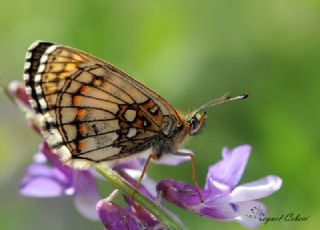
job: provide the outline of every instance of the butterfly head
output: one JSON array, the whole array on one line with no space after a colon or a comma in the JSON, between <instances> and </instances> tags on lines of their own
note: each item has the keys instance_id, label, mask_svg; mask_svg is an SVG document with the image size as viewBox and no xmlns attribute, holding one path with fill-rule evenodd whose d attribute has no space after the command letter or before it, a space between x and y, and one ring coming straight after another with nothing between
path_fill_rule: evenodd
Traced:
<instances>
[{"instance_id":1,"label":"butterfly head","mask_svg":"<svg viewBox=\"0 0 320 230\"><path fill-rule=\"evenodd\" d=\"M189 130L189 135L193 136L194 135L198 134L201 129L203 126L206 119L206 111L211 108L217 105L222 104L233 101L240 100L244 99L248 97L248 93L245 93L241 95L236 97L231 97L228 95L226 95L220 98L211 101L201 106L192 113L187 117L187 121L189 125L190 129Z\"/></svg>"},{"instance_id":2,"label":"butterfly head","mask_svg":"<svg viewBox=\"0 0 320 230\"><path fill-rule=\"evenodd\" d=\"M190 128L189 135L193 136L194 135L198 134L204 124L204 122L206 119L206 112L202 112L204 113L197 113L192 116L188 119L188 121Z\"/></svg>"}]
</instances>

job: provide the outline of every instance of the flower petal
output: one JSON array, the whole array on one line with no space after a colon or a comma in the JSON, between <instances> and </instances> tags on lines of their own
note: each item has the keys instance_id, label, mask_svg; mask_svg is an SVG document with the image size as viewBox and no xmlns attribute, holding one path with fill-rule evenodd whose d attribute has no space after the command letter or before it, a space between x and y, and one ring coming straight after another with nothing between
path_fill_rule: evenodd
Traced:
<instances>
[{"instance_id":1,"label":"flower petal","mask_svg":"<svg viewBox=\"0 0 320 230\"><path fill-rule=\"evenodd\" d=\"M178 182L173 180L161 180L157 185L157 192L161 194L161 197L181 208L184 208L190 210L192 209L192 206L197 205L201 203L200 197L198 191L196 187L182 182ZM205 201L206 200L210 194L210 191L206 190L202 190L202 194Z\"/></svg>"},{"instance_id":2,"label":"flower petal","mask_svg":"<svg viewBox=\"0 0 320 230\"><path fill-rule=\"evenodd\" d=\"M214 165L210 167L208 172L205 189L217 189L214 184L216 181L219 184L223 184L228 186L232 188L238 183L242 175L248 160L249 156L250 156L251 146L247 145L241 145L231 150L224 148L222 153L223 159Z\"/></svg>"},{"instance_id":3,"label":"flower petal","mask_svg":"<svg viewBox=\"0 0 320 230\"><path fill-rule=\"evenodd\" d=\"M129 212L117 205L112 202L109 202L105 200L100 200L97 205L97 209L98 215L105 228L109 230L136 230L143 229L143 228L142 224L138 223L137 219Z\"/></svg>"},{"instance_id":4,"label":"flower petal","mask_svg":"<svg viewBox=\"0 0 320 230\"><path fill-rule=\"evenodd\" d=\"M188 156L181 156L170 154L166 154L159 159L161 160L153 161L156 164L161 164L171 166L176 166L192 159ZM193 154L193 152L191 150L187 149L179 149L178 152L185 153Z\"/></svg>"},{"instance_id":5,"label":"flower petal","mask_svg":"<svg viewBox=\"0 0 320 230\"><path fill-rule=\"evenodd\" d=\"M24 113L29 125L32 129L38 133L40 133L40 126L38 118L34 112L31 108L26 91L24 83L17 81L13 81L9 83L9 85L5 89L8 96L17 106L20 110Z\"/></svg>"},{"instance_id":6,"label":"flower petal","mask_svg":"<svg viewBox=\"0 0 320 230\"><path fill-rule=\"evenodd\" d=\"M204 201L205 202L201 202L197 188L194 186L171 180L162 180L157 186L157 191L162 195L160 196L164 198L170 202L181 208L183 208L196 213L202 216L222 220L233 220L237 216L237 212L236 212L231 204L225 203L214 206L210 200L214 194L211 194L211 190L202 190ZM219 196L218 193L214 195Z\"/></svg>"},{"instance_id":7,"label":"flower petal","mask_svg":"<svg viewBox=\"0 0 320 230\"><path fill-rule=\"evenodd\" d=\"M235 204L237 207L238 213L239 215L234 220L238 222L244 226L250 229L254 229L256 228L264 222L267 215L266 207L261 202L255 201L249 201L247 202L240 202Z\"/></svg>"},{"instance_id":8,"label":"flower petal","mask_svg":"<svg viewBox=\"0 0 320 230\"><path fill-rule=\"evenodd\" d=\"M20 193L25 196L38 197L54 197L61 196L65 194L65 190L71 187L67 180L62 173L57 170L53 168L50 168L44 165L35 163L28 167L27 173L23 179L20 186Z\"/></svg>"},{"instance_id":9,"label":"flower petal","mask_svg":"<svg viewBox=\"0 0 320 230\"><path fill-rule=\"evenodd\" d=\"M145 164L146 160L144 157L137 157L129 161L126 161L115 164L113 168L116 172L117 171L124 169L133 169L142 170Z\"/></svg>"},{"instance_id":10,"label":"flower petal","mask_svg":"<svg viewBox=\"0 0 320 230\"><path fill-rule=\"evenodd\" d=\"M25 106L31 108L30 104L29 103L28 96L27 96L24 83L19 81L11 81L8 86L7 89L8 92L11 99L12 99L20 106Z\"/></svg>"},{"instance_id":11,"label":"flower petal","mask_svg":"<svg viewBox=\"0 0 320 230\"><path fill-rule=\"evenodd\" d=\"M42 177L37 177L39 178L34 178L22 184L20 190L20 194L25 196L36 197L40 198L43 197L57 197L63 195L64 195L64 188L56 181L50 178Z\"/></svg>"},{"instance_id":12,"label":"flower petal","mask_svg":"<svg viewBox=\"0 0 320 230\"><path fill-rule=\"evenodd\" d=\"M75 192L74 197L74 204L78 211L85 217L92 220L97 220L98 218L96 211L96 206L99 201L101 198L98 192L97 186L93 176L91 175L89 171L82 171L74 170L73 176Z\"/></svg>"},{"instance_id":13,"label":"flower petal","mask_svg":"<svg viewBox=\"0 0 320 230\"><path fill-rule=\"evenodd\" d=\"M38 153L34 154L33 158L33 162L40 164L45 164L47 161L47 159L42 152L36 152Z\"/></svg>"},{"instance_id":14,"label":"flower petal","mask_svg":"<svg viewBox=\"0 0 320 230\"><path fill-rule=\"evenodd\" d=\"M40 145L40 151L47 159L50 164L54 167L61 171L67 177L69 181L70 181L74 180L72 179L73 169L67 166L63 165L63 164L59 159L58 155L54 154L53 152L48 145L47 142L43 141Z\"/></svg>"},{"instance_id":15,"label":"flower petal","mask_svg":"<svg viewBox=\"0 0 320 230\"><path fill-rule=\"evenodd\" d=\"M229 196L225 197L227 199L223 201L225 202L235 203L237 202L255 200L256 200L270 195L281 188L282 182L281 178L276 176L268 176L263 178L256 181L244 184L238 186L233 190Z\"/></svg>"},{"instance_id":16,"label":"flower petal","mask_svg":"<svg viewBox=\"0 0 320 230\"><path fill-rule=\"evenodd\" d=\"M198 207L198 211L197 212L202 216L224 221L229 221L234 220L234 219L237 215L237 213L232 204L225 204L218 206L212 206L204 202L204 203L199 205Z\"/></svg>"},{"instance_id":17,"label":"flower petal","mask_svg":"<svg viewBox=\"0 0 320 230\"><path fill-rule=\"evenodd\" d=\"M134 214L139 221L140 223L149 228L152 228L160 224L160 221L158 219L145 209L137 204L136 202L127 196L123 195L124 199L127 203L129 207L131 212L134 213Z\"/></svg>"}]
</instances>

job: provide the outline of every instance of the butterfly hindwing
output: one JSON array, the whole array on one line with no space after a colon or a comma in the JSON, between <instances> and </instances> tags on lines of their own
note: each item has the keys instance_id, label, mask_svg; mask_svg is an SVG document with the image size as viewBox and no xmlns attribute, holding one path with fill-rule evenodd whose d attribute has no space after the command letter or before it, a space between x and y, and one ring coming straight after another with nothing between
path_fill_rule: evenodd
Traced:
<instances>
[{"instance_id":1,"label":"butterfly hindwing","mask_svg":"<svg viewBox=\"0 0 320 230\"><path fill-rule=\"evenodd\" d=\"M77 50L47 42L36 42L29 49L27 54L24 77L26 82L26 88L33 108L38 115L42 125L43 133L49 145L59 153L63 160L76 159L83 159L96 162L113 160L131 155L147 149L154 138L161 132L167 133L174 122L178 121L180 117L171 105L162 98L110 64Z\"/></svg>"}]
</instances>

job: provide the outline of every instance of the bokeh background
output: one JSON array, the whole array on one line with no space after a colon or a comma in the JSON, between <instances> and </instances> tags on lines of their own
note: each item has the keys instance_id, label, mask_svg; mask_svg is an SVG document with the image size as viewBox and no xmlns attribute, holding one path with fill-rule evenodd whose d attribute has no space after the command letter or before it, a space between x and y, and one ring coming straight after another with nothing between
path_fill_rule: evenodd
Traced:
<instances>
[{"instance_id":1,"label":"bokeh background","mask_svg":"<svg viewBox=\"0 0 320 230\"><path fill-rule=\"evenodd\" d=\"M99 0L64 0L46 1L36 0L24 1L12 0L0 2L0 73L1 85L17 79L21 80L26 49L35 40L48 40L76 47L108 61L131 75L136 79L156 91L179 109L187 112L207 101L229 92L235 95L247 91L251 97L246 101L220 106L209 112L207 124L202 133L187 144L196 154L199 181L203 186L208 166L219 160L222 147L226 146L233 147L246 143L253 145L253 151L241 183L252 181L270 174L279 175L284 181L280 191L263 200L271 217L291 212L310 217L307 222L275 222L261 227L261 229L320 229L320 196L319 175L320 145L319 141L320 91L320 2L316 0L250 0L232 0L164 1L130 0L117 1ZM38 199L21 197L18 193L19 182L38 147L40 138L26 127L23 115L1 93L0 103L0 229L101 229L102 225L85 219L76 212L70 198ZM219 222L197 216L169 205L170 209L177 213L189 229L243 229L239 224ZM190 163L175 168L153 165L149 168L149 175L156 179L172 178L192 183ZM111 190L111 185L105 184L103 190Z\"/></svg>"}]
</instances>

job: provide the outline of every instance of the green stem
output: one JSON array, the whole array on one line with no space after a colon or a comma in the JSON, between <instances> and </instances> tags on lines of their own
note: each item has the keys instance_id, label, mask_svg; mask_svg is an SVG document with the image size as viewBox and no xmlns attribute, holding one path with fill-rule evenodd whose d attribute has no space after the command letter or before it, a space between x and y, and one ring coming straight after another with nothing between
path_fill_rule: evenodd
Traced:
<instances>
[{"instance_id":1,"label":"green stem","mask_svg":"<svg viewBox=\"0 0 320 230\"><path fill-rule=\"evenodd\" d=\"M169 214L158 204L150 200L138 192L136 191L134 195L134 199L136 203L137 203L142 207L149 211L153 215L166 227L171 230L183 230L184 228L180 223ZM130 197L133 194L134 190L120 175L110 168L99 165L95 165L94 168L106 179L113 184L113 186L117 189L122 193Z\"/></svg>"}]
</instances>

